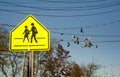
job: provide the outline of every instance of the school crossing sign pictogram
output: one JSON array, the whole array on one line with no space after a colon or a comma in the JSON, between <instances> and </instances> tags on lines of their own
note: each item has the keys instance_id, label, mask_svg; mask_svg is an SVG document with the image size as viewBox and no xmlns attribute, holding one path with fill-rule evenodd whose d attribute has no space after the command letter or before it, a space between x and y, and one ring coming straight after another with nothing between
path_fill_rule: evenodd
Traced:
<instances>
[{"instance_id":1,"label":"school crossing sign pictogram","mask_svg":"<svg viewBox=\"0 0 120 77\"><path fill-rule=\"evenodd\" d=\"M10 35L10 45L9 49L12 51L18 51L18 50L22 51L22 50L26 51L30 50L37 51L43 50L41 51L48 51L50 48L50 31L43 25L31 14L30 14L24 19L22 19L24 20L20 22L15 28L11 30Z\"/></svg>"}]
</instances>

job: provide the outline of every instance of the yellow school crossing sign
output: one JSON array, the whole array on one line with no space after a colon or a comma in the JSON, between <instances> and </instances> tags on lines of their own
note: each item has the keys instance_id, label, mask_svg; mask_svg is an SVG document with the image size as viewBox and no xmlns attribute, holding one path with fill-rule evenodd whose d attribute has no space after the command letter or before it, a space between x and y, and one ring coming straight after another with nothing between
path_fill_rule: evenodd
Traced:
<instances>
[{"instance_id":1,"label":"yellow school crossing sign","mask_svg":"<svg viewBox=\"0 0 120 77\"><path fill-rule=\"evenodd\" d=\"M30 50L37 51L42 51L40 50L44 51L48 51L50 48L50 34L49 30L36 19L33 15L29 14L25 19L18 24L15 28L11 30L10 35L10 45L9 49L12 51L18 51L18 50L22 51L22 50L26 51Z\"/></svg>"}]
</instances>

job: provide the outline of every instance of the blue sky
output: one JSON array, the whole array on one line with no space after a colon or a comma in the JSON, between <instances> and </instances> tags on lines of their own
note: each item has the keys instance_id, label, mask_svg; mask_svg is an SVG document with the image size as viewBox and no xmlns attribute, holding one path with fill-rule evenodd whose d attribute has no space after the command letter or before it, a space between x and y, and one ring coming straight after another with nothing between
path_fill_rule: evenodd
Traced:
<instances>
[{"instance_id":1,"label":"blue sky","mask_svg":"<svg viewBox=\"0 0 120 77\"><path fill-rule=\"evenodd\" d=\"M119 60L120 58L120 30L119 32L120 26L119 27L120 21L120 1L118 0L64 0L31 0L27 1L11 0L13 1L7 0L0 0L0 24L4 23L5 24L17 25L17 24L21 22L21 20L25 18L29 13L33 14L39 21L51 31L51 38L55 38L59 40L62 39L66 41L60 42L63 44L64 48L71 51L71 59L79 63L88 63L92 60L93 56L97 64L108 66L112 64L120 64ZM90 48L81 48L80 45L76 45L71 42L71 39L72 35L65 34L61 36L62 35L58 34L54 33L54 32L75 34L85 35L87 36L79 36L81 42L85 37L90 37L92 42L94 42L94 45L98 42L99 47L97 48L94 46ZM14 27L12 26L3 26L10 30ZM66 46L66 42L70 42L70 47L68 47ZM80 31L80 27L82 27L84 32L85 33L81 33ZM92 36L88 36L91 35L98 35L98 37ZM101 37L100 35L105 35L105 37ZM59 29L61 28L69 28L67 29ZM68 29L70 28L78 28L76 29ZM108 35L111 35L111 37L108 37ZM58 29L53 29L55 28L60 28ZM99 41L103 41L104 42L99 42ZM113 22L115 23L110 23Z\"/></svg>"}]
</instances>

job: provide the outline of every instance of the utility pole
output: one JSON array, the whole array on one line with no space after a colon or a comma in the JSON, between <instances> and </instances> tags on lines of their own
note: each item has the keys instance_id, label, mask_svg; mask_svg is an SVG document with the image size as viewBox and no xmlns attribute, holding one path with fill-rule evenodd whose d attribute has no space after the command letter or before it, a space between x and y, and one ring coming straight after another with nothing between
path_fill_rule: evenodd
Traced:
<instances>
[{"instance_id":1,"label":"utility pole","mask_svg":"<svg viewBox=\"0 0 120 77\"><path fill-rule=\"evenodd\" d=\"M114 73L113 70L114 66L115 65L111 64L111 77L114 77Z\"/></svg>"},{"instance_id":2,"label":"utility pole","mask_svg":"<svg viewBox=\"0 0 120 77\"><path fill-rule=\"evenodd\" d=\"M106 77L106 66L104 66L104 77Z\"/></svg>"}]
</instances>

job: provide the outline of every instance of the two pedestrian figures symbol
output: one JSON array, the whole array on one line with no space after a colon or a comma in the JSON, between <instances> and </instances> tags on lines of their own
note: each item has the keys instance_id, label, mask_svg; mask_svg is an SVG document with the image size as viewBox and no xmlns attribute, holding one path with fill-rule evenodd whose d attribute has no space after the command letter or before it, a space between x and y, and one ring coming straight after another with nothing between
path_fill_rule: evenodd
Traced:
<instances>
[{"instance_id":1,"label":"two pedestrian figures symbol","mask_svg":"<svg viewBox=\"0 0 120 77\"><path fill-rule=\"evenodd\" d=\"M36 35L38 32L35 26L34 27L34 23L31 23L31 27L32 26L30 31L28 28L28 26L25 26L25 29L23 33L24 35L23 42L24 42L26 38L28 42L32 42L31 43L33 42L33 38L36 43L38 42L36 38ZM31 36L30 41L29 40L29 36L31 32Z\"/></svg>"}]
</instances>

